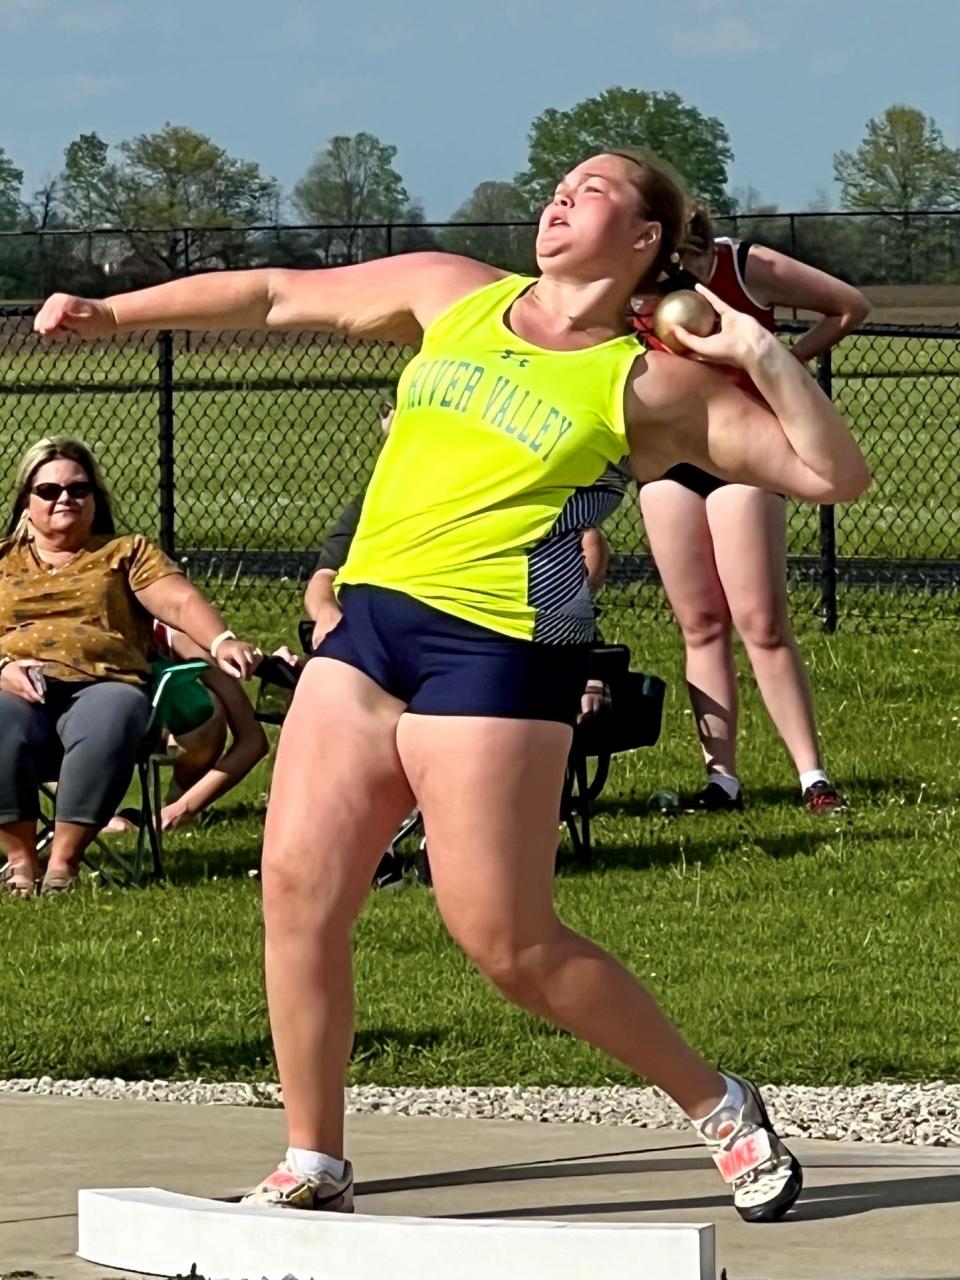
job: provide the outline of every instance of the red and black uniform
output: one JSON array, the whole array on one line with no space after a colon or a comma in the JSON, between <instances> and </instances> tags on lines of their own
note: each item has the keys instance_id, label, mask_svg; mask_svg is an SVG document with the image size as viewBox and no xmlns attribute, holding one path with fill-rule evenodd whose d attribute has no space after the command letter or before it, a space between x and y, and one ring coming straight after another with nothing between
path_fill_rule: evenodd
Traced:
<instances>
[{"instance_id":1,"label":"red and black uniform","mask_svg":"<svg viewBox=\"0 0 960 1280\"><path fill-rule=\"evenodd\" d=\"M752 316L766 329L773 331L775 327L774 307L760 304L750 293L745 282L747 260L751 246L746 242L737 242L727 238L719 238L714 241L715 259L708 286L720 299L737 310ZM689 463L682 463L670 469L662 478L674 480L704 498L729 483ZM652 330L652 315L634 316L633 321L645 344L656 350L668 350L656 337ZM733 368L724 371L745 393L765 403L759 390L743 370Z\"/></svg>"}]
</instances>

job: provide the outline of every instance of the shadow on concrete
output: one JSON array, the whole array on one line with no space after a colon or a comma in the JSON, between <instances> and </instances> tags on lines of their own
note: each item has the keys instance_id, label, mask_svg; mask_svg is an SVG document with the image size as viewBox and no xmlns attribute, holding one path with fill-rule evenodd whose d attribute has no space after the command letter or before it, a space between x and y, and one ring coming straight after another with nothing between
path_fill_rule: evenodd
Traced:
<instances>
[{"instance_id":1,"label":"shadow on concrete","mask_svg":"<svg viewBox=\"0 0 960 1280\"><path fill-rule=\"evenodd\" d=\"M532 1161L359 1182L354 1188L357 1195L386 1194L439 1187L612 1175L618 1173L673 1172L713 1167L709 1157L704 1155L702 1145L698 1142L656 1147ZM691 1151L699 1153L695 1157L659 1159L625 1160L626 1156L658 1156L671 1152Z\"/></svg>"},{"instance_id":2,"label":"shadow on concrete","mask_svg":"<svg viewBox=\"0 0 960 1280\"><path fill-rule=\"evenodd\" d=\"M857 1215L883 1209L960 1203L960 1174L945 1176L892 1179L867 1183L843 1183L807 1189L788 1219L791 1223L810 1222ZM597 1216L649 1211L666 1212L681 1210L703 1211L730 1208L730 1196L721 1194L670 1199L624 1200L569 1203L560 1205L533 1205L514 1208L452 1214L439 1216L465 1218L546 1218L570 1216ZM674 1171L695 1167L695 1161L652 1161L587 1169L593 1173ZM580 1170L566 1169L546 1176L577 1177ZM527 1176L508 1169L502 1181L514 1180L511 1176ZM493 1175L476 1181L495 1181ZM436 1179L431 1185L441 1185Z\"/></svg>"},{"instance_id":3,"label":"shadow on concrete","mask_svg":"<svg viewBox=\"0 0 960 1280\"><path fill-rule=\"evenodd\" d=\"M697 1141L664 1147L639 1148L448 1171L360 1182L355 1188L358 1195L386 1194L465 1185L540 1181L630 1174L643 1175L668 1172L691 1172L712 1169L712 1163ZM915 1163L905 1165L903 1161L853 1163L849 1159L813 1156L805 1161L806 1169L861 1168L868 1180L873 1170L914 1168L931 1170L930 1175L845 1182L823 1186L808 1186L789 1219L796 1223L852 1216L888 1208L960 1203L960 1172L932 1173L937 1166L925 1163L919 1151ZM717 1194L668 1199L593 1201L544 1206L540 1205L438 1216L477 1218L535 1218L629 1212L721 1209L731 1207L729 1194L719 1190Z\"/></svg>"}]
</instances>

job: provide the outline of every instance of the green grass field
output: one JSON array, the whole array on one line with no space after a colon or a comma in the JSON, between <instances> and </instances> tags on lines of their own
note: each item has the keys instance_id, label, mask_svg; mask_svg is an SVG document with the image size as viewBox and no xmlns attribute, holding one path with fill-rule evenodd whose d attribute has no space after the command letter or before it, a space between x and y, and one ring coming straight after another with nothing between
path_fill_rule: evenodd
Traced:
<instances>
[{"instance_id":1,"label":"green grass field","mask_svg":"<svg viewBox=\"0 0 960 1280\"><path fill-rule=\"evenodd\" d=\"M657 788L698 786L697 748L680 678L678 637L668 623L639 621L664 607L654 589L640 586L609 591L604 625L609 639L629 638L637 663L671 681L662 744L616 762L596 821L597 862L585 870L561 854L558 897L563 918L609 945L649 983L684 1029L713 1057L770 1081L827 1082L960 1077L956 1029L956 919L960 917L958 758L960 641L954 628L913 627L872 634L805 637L829 765L851 797L850 812L819 824L797 809L789 766L748 679L744 683L742 767L751 803L743 817L664 818L649 811L646 798ZM169 837L169 882L138 892L88 890L64 901L0 902L0 941L6 980L0 987L0 1075L273 1077L260 975L259 885L247 873L257 865L268 762L195 828ZM205 345L177 357L177 377L208 385L177 394L177 539L182 547L297 549L316 546L345 500L365 483L380 441L375 407L395 378L395 353L343 344L332 351L291 341L226 351ZM507 1006L490 992L445 939L428 892L412 888L373 896L357 930L359 1034L352 1079L385 1083L588 1083L630 1079L624 1070ZM834 393L868 451L876 482L864 501L838 514L840 554L958 556L960 358L954 344L862 338L838 352ZM109 352L19 350L0 357L5 467L42 433L76 433L97 446L128 526L157 533L157 401L150 389L106 391L102 384L153 384L156 352L146 343ZM210 583L236 628L266 646L291 639L299 608L295 583ZM960 614L958 597L845 589L841 610L874 616ZM791 551L816 552L817 513L796 508L791 515ZM624 508L610 528L618 552L644 548L635 516ZM813 620L817 593L805 586L793 596L798 622ZM337 385L270 389L269 381L292 373L298 379L336 379ZM53 379L67 389L43 393Z\"/></svg>"},{"instance_id":2,"label":"green grass field","mask_svg":"<svg viewBox=\"0 0 960 1280\"><path fill-rule=\"evenodd\" d=\"M177 544L185 548L296 550L317 546L343 504L367 482L380 441L375 408L394 385L403 357L395 348L316 338L305 342L291 336L224 348L207 339L185 351L180 337L175 362L176 381L189 388L176 393L175 474ZM960 541L960 449L956 427L960 410L960 343L938 339L872 337L848 339L835 354L834 397L866 449L875 480L866 498L838 513L838 554L888 557L955 558ZM159 530L156 353L150 337L112 348L36 348L27 340L6 344L0 360L0 402L5 428L1 459L8 472L23 449L42 433L77 433L97 447L128 524L155 534ZM817 547L818 516L813 509L791 506L789 547L794 554L814 554ZM643 533L632 513L624 510L610 526L617 551L644 551ZM108 383L142 390L96 390ZM55 393L36 393L53 382ZM293 385L276 390L278 378Z\"/></svg>"},{"instance_id":3,"label":"green grass field","mask_svg":"<svg viewBox=\"0 0 960 1280\"><path fill-rule=\"evenodd\" d=\"M655 788L698 786L697 751L679 676L679 644L671 627L624 627L640 664L669 678L668 706L661 745L617 760L596 821L597 863L581 869L562 848L557 895L564 919L608 945L644 978L682 1027L712 1057L769 1081L835 1083L889 1079L960 1079L956 1021L956 921L960 916L958 753L960 641L954 631L810 637L806 646L829 763L852 801L848 813L818 822L797 809L788 762L746 679L741 763L750 802L742 817L667 818L651 813L646 802ZM0 901L0 948L6 960L0 994L0 1075L273 1078L260 971L259 886L247 873L257 865L267 763L197 827L169 837L169 882L140 891L85 891L61 901ZM429 891L411 887L373 895L357 929L358 1038L351 1079L385 1084L598 1083L631 1079L624 1069L499 1001L445 938ZM278 641L297 612L292 590L233 615L248 634Z\"/></svg>"}]
</instances>

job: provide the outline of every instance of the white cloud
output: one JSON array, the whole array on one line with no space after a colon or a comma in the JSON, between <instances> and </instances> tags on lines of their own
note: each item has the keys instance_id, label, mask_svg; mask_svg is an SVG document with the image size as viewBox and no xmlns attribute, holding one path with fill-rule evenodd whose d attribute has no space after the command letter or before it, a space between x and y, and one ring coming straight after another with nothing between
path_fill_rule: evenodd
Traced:
<instances>
[{"instance_id":1,"label":"white cloud","mask_svg":"<svg viewBox=\"0 0 960 1280\"><path fill-rule=\"evenodd\" d=\"M669 38L671 52L680 56L713 57L733 57L754 54L771 48L770 44L766 37L741 17L720 15L715 20L699 25L694 24L673 30Z\"/></svg>"}]
</instances>

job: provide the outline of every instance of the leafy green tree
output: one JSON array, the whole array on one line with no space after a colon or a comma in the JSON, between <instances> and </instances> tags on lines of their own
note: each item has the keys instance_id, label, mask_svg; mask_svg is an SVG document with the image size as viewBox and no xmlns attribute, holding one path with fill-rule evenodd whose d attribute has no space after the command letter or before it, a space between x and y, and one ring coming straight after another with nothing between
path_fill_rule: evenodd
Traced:
<instances>
[{"instance_id":1,"label":"leafy green tree","mask_svg":"<svg viewBox=\"0 0 960 1280\"><path fill-rule=\"evenodd\" d=\"M401 210L397 220L400 225L393 230L391 248L392 253L403 253L437 249L439 245L437 236L426 223L425 213L422 204L419 200L413 199Z\"/></svg>"},{"instance_id":2,"label":"leafy green tree","mask_svg":"<svg viewBox=\"0 0 960 1280\"><path fill-rule=\"evenodd\" d=\"M168 123L156 133L138 135L119 144L115 162L109 158L107 146L96 134L82 135L66 148L62 201L77 225L84 227L116 227L123 232L105 251L120 274L178 275L189 269L244 265L245 238L237 229L270 219L275 214L278 191L276 181L263 175L256 163L234 158L207 137L185 126ZM197 228L187 236L180 229Z\"/></svg>"},{"instance_id":3,"label":"leafy green tree","mask_svg":"<svg viewBox=\"0 0 960 1280\"><path fill-rule=\"evenodd\" d=\"M552 196L557 181L565 172L592 154L628 146L644 148L671 164L685 180L691 193L707 202L716 213L727 212L731 205L726 191L727 167L734 158L726 128L718 118L706 116L675 93L613 87L564 111L550 108L537 117L530 128L528 168L517 177L517 184L533 208L541 208Z\"/></svg>"},{"instance_id":4,"label":"leafy green tree","mask_svg":"<svg viewBox=\"0 0 960 1280\"><path fill-rule=\"evenodd\" d=\"M383 233L364 231L361 225L398 221L410 202L400 174L393 167L397 149L365 131L352 136L340 135L332 137L324 150L317 155L293 191L293 204L306 222L324 224L328 229L318 235L318 248L326 262L351 262L382 253Z\"/></svg>"},{"instance_id":5,"label":"leafy green tree","mask_svg":"<svg viewBox=\"0 0 960 1280\"><path fill-rule=\"evenodd\" d=\"M515 183L499 181L486 181L479 184L468 199L454 213L450 223L507 224L511 225L448 226L442 233L441 242L445 250L458 253L513 270L532 271L535 265L534 250L535 228L516 224L530 221L532 216L527 198Z\"/></svg>"},{"instance_id":6,"label":"leafy green tree","mask_svg":"<svg viewBox=\"0 0 960 1280\"><path fill-rule=\"evenodd\" d=\"M108 145L95 132L81 135L67 146L64 152L64 165L60 185L60 201L72 226L89 231L101 224L100 220L110 214Z\"/></svg>"},{"instance_id":7,"label":"leafy green tree","mask_svg":"<svg viewBox=\"0 0 960 1280\"><path fill-rule=\"evenodd\" d=\"M861 222L861 230L869 236L873 249L870 275L876 280L907 283L929 282L939 277L949 264L941 262L945 228L941 219L917 219L910 215L921 210L937 211L955 208L960 202L960 150L948 146L937 123L916 108L896 103L879 117L868 121L865 135L855 152L839 151L834 157L834 175L841 185L843 206L847 209L902 213L901 217L870 227Z\"/></svg>"},{"instance_id":8,"label":"leafy green tree","mask_svg":"<svg viewBox=\"0 0 960 1280\"><path fill-rule=\"evenodd\" d=\"M834 174L841 186L843 207L849 209L887 211L937 210L955 207L960 201L960 150L948 146L938 125L916 108L894 104L878 118L868 121L865 135L855 152L839 151L834 157Z\"/></svg>"},{"instance_id":9,"label":"leafy green tree","mask_svg":"<svg viewBox=\"0 0 960 1280\"><path fill-rule=\"evenodd\" d=\"M20 219L22 208L20 201L20 191L23 180L23 172L15 166L1 146L0 149L0 229L15 229Z\"/></svg>"}]
</instances>

